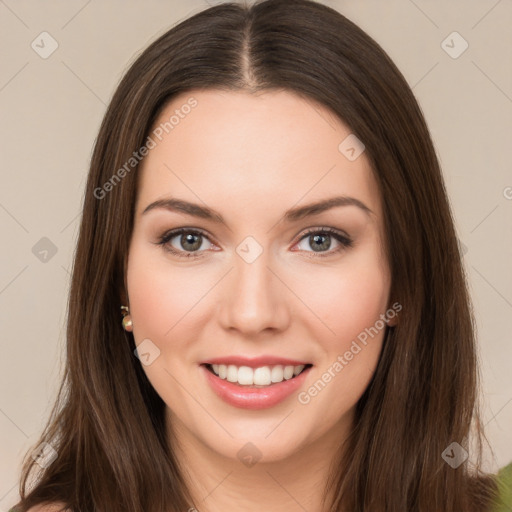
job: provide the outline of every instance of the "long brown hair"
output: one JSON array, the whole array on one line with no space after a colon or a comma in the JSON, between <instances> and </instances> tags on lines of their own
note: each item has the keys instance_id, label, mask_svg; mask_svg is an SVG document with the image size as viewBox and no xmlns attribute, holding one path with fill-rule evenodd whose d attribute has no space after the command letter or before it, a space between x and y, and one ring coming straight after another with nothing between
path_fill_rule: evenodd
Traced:
<instances>
[{"instance_id":1,"label":"long brown hair","mask_svg":"<svg viewBox=\"0 0 512 512\"><path fill-rule=\"evenodd\" d=\"M204 88L248 91L289 90L330 108L364 144L382 197L388 257L392 280L390 296L404 306L398 325L387 333L378 367L358 405L353 432L341 449L324 494L335 498L328 511L417 512L483 511L495 488L493 479L479 471L483 441L478 412L478 375L473 318L457 238L438 160L422 112L405 79L381 47L347 18L329 7L307 0L266 0L248 6L232 3L211 7L183 21L156 40L138 57L121 81L106 112L93 153L86 188L68 306L67 361L58 399L38 444L47 442L57 451L57 457L40 475L30 491L26 487L36 464L27 453L20 483L19 512L43 502L61 502L74 511L143 512L185 511L193 506L171 440L167 439L164 418L165 405L150 384L133 352L135 347L133 335L122 331L119 307L125 297L125 263L133 225L137 169L124 166L143 144L163 107L180 92ZM470 451L475 463L471 472L467 462L455 469L443 460L442 454L453 441ZM126 171L120 181L112 178L123 165ZM470 433L476 441L475 451L469 448Z\"/></svg>"}]
</instances>

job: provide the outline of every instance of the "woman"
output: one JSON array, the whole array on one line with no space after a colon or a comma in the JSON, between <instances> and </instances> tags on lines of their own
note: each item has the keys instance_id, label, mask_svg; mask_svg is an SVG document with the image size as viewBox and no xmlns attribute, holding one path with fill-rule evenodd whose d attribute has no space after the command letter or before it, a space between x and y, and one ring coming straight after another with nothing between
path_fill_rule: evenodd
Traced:
<instances>
[{"instance_id":1,"label":"woman","mask_svg":"<svg viewBox=\"0 0 512 512\"><path fill-rule=\"evenodd\" d=\"M349 20L328 7L305 0L268 0L246 7L230 3L213 7L189 18L159 38L131 66L112 99L96 142L87 185L69 302L67 367L58 403L35 452L25 462L17 511L159 511L278 510L403 512L500 510L498 502L506 499L506 470L498 480L479 469L483 435L477 405L477 372L473 324L458 244L439 166L424 118L406 81L381 48ZM31 470L41 468L40 480L28 491L24 488Z\"/></svg>"}]
</instances>

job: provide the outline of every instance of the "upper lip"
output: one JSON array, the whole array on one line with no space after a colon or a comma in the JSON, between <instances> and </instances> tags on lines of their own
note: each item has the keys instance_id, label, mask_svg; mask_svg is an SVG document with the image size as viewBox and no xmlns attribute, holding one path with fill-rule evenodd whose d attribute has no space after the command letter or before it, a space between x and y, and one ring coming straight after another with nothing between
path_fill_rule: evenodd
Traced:
<instances>
[{"instance_id":1,"label":"upper lip","mask_svg":"<svg viewBox=\"0 0 512 512\"><path fill-rule=\"evenodd\" d=\"M307 362L271 355L265 355L254 358L249 358L241 356L229 356L212 358L202 362L202 364L216 364L242 366L247 366L253 368L272 365L295 366L311 364Z\"/></svg>"}]
</instances>

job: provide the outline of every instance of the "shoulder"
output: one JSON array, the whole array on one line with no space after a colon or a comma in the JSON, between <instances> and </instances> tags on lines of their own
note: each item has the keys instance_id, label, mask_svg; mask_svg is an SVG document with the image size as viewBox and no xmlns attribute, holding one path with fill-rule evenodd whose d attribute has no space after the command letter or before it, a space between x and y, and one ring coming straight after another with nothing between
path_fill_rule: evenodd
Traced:
<instances>
[{"instance_id":1,"label":"shoulder","mask_svg":"<svg viewBox=\"0 0 512 512\"><path fill-rule=\"evenodd\" d=\"M499 471L497 475L496 480L498 487L499 494L499 498L491 512L506 512L512 510L512 462L504 467Z\"/></svg>"}]
</instances>

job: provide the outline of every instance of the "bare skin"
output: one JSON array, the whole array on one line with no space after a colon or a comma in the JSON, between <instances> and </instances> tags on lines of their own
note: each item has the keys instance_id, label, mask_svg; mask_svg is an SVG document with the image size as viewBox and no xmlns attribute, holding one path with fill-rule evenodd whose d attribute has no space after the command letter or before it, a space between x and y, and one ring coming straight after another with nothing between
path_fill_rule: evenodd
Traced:
<instances>
[{"instance_id":1,"label":"bare skin","mask_svg":"<svg viewBox=\"0 0 512 512\"><path fill-rule=\"evenodd\" d=\"M381 350L385 329L381 329L337 372L332 367L364 330L375 324L389 308L390 275L383 249L383 220L379 191L364 152L352 162L337 147L352 132L325 108L289 92L267 92L257 95L238 92L203 90L183 93L166 106L155 126L167 119L192 96L198 104L169 131L142 162L133 233L128 258L126 282L136 345L147 339L161 351L152 364L143 367L152 385L167 405L168 434L177 440L175 450L184 466L197 509L203 512L223 512L227 510L320 512L323 489L330 463L352 426L355 405L371 381ZM224 402L207 384L201 363L209 358L236 355L254 357L266 354L292 358L313 364L302 389L302 403L296 393L274 407L250 411ZM354 204L336 207L292 221L281 220L286 211L336 196L354 197L370 211ZM207 207L221 215L224 223L162 208L145 209L156 200L172 197ZM198 250L191 250L179 233L162 246L157 243L166 232L183 227L202 232L197 239ZM248 264L235 250L250 235L263 251L256 260ZM236 455L249 442L256 447L262 458L249 468ZM331 380L313 397L306 393L330 368ZM311 236L304 234L312 227L325 237L321 250L316 249ZM325 231L329 227L352 242L347 246ZM170 253L165 247L173 248L185 257Z\"/></svg>"}]
</instances>

